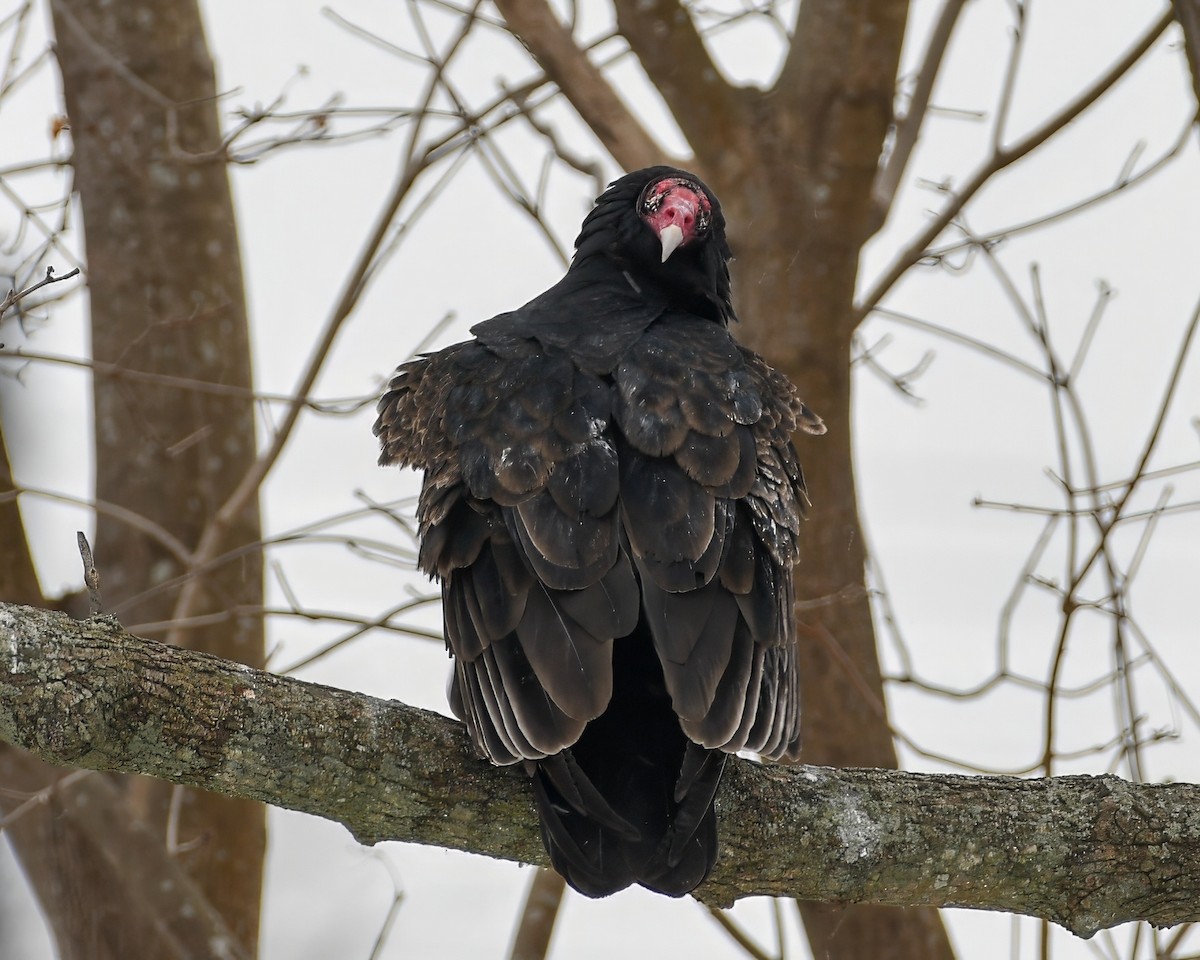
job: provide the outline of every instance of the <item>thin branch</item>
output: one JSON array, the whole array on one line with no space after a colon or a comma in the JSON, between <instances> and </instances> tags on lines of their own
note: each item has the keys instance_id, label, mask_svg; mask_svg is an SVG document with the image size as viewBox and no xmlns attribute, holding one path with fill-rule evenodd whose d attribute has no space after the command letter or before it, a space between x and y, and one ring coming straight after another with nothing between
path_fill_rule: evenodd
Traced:
<instances>
[{"instance_id":1,"label":"thin branch","mask_svg":"<svg viewBox=\"0 0 1200 960\"><path fill-rule=\"evenodd\" d=\"M80 268L76 267L69 272L61 276L54 276L54 266L47 266L44 278L38 282L20 291L10 290L0 303L0 316L17 303L38 290L50 284L56 283L73 278L80 273Z\"/></svg>"},{"instance_id":2,"label":"thin branch","mask_svg":"<svg viewBox=\"0 0 1200 960\"><path fill-rule=\"evenodd\" d=\"M594 185L594 192L598 195L604 188L605 177L601 164L591 157L577 152L560 138L553 128L539 119L531 103L528 90L524 88L511 88L501 85L520 116L527 122L534 131L547 141L554 153L563 163L592 180Z\"/></svg>"},{"instance_id":3,"label":"thin branch","mask_svg":"<svg viewBox=\"0 0 1200 960\"><path fill-rule=\"evenodd\" d=\"M1184 47L1190 71L1193 95L1200 106L1200 0L1173 0L1172 4L1175 17L1180 25L1184 35Z\"/></svg>"},{"instance_id":4,"label":"thin branch","mask_svg":"<svg viewBox=\"0 0 1200 960\"><path fill-rule=\"evenodd\" d=\"M358 304L373 273L398 211L418 179L429 166L428 153L417 146L421 126L419 118L411 132L406 157L388 198L347 280L294 392L296 398L309 395L343 325ZM226 535L257 495L260 487L290 439L304 406L297 401L289 407L267 450L258 459L226 501L211 517L194 552L194 564L205 565L218 555ZM191 576L184 584L175 607L174 618L184 620L193 614L203 592L201 577ZM468 17L450 44L446 55L427 84L424 101L429 102L437 85L437 76L446 66L465 40L474 22Z\"/></svg>"},{"instance_id":5,"label":"thin branch","mask_svg":"<svg viewBox=\"0 0 1200 960\"><path fill-rule=\"evenodd\" d=\"M382 956L382 952L398 917L400 909L404 902L405 896L401 886L399 880L389 862L385 860L384 861L393 882L393 898L380 929L368 960L377 960Z\"/></svg>"},{"instance_id":6,"label":"thin branch","mask_svg":"<svg viewBox=\"0 0 1200 960\"><path fill-rule=\"evenodd\" d=\"M894 285L913 265L926 256L929 246L954 220L969 201L999 172L1027 155L1047 141L1104 95L1146 54L1173 21L1172 11L1168 8L1113 65L1058 112L1011 146L999 147L968 179L963 187L953 192L940 213L902 249L854 308L859 320L871 312Z\"/></svg>"},{"instance_id":7,"label":"thin branch","mask_svg":"<svg viewBox=\"0 0 1200 960\"><path fill-rule=\"evenodd\" d=\"M56 792L60 794L81 780L94 775L92 770L75 770L55 780L42 789L29 794L16 806L0 817L0 833L9 828L22 817L27 815L38 807L48 805ZM22 796L9 789L0 787L0 792L7 796Z\"/></svg>"},{"instance_id":8,"label":"thin branch","mask_svg":"<svg viewBox=\"0 0 1200 960\"><path fill-rule=\"evenodd\" d=\"M713 906L708 907L709 914L722 928L727 935L753 960L780 960L780 956L773 956L765 951L752 940L725 911Z\"/></svg>"},{"instance_id":9,"label":"thin branch","mask_svg":"<svg viewBox=\"0 0 1200 960\"><path fill-rule=\"evenodd\" d=\"M713 169L704 169L705 157L725 150L725 145L738 136L740 127L751 122L743 96L761 96L760 91L740 91L722 77L684 3L679 0L614 0L618 27L698 158L690 164L703 176L713 178Z\"/></svg>"},{"instance_id":10,"label":"thin branch","mask_svg":"<svg viewBox=\"0 0 1200 960\"><path fill-rule=\"evenodd\" d=\"M162 547L183 565L191 564L192 556L183 544L166 529L143 515L122 506L103 500L73 496L59 491L13 484L11 490L0 493L0 503L10 502L20 496L29 495L85 508L111 517L139 531Z\"/></svg>"},{"instance_id":11,"label":"thin branch","mask_svg":"<svg viewBox=\"0 0 1200 960\"><path fill-rule=\"evenodd\" d=\"M952 34L965 4L965 0L944 0L943 6L931 32L924 57L916 76L916 83L904 116L898 120L892 150L879 170L872 188L872 199L879 222L884 220L893 203L901 180L917 143L928 110L930 98Z\"/></svg>"},{"instance_id":12,"label":"thin branch","mask_svg":"<svg viewBox=\"0 0 1200 960\"><path fill-rule=\"evenodd\" d=\"M393 616L420 606L440 601L440 595L427 595L416 597L398 604L372 621L361 619L350 621L358 624L355 629L345 635L325 644L319 649L282 669L282 673L291 674L312 664L373 629L388 627L418 638L444 642L444 636L438 632L407 626L395 628L390 626L390 621Z\"/></svg>"},{"instance_id":13,"label":"thin branch","mask_svg":"<svg viewBox=\"0 0 1200 960\"><path fill-rule=\"evenodd\" d=\"M100 578L93 557L92 551L86 535L80 530L77 534L77 542L83 566L84 582L88 591L90 606L90 614L95 617L103 612L103 605L100 587Z\"/></svg>"},{"instance_id":14,"label":"thin branch","mask_svg":"<svg viewBox=\"0 0 1200 960\"><path fill-rule=\"evenodd\" d=\"M1200 326L1200 301L1198 301L1185 330L1174 365L1152 426L1133 474L1124 490L1117 498L1110 511L1110 519L1106 521L1101 537L1086 560L1081 563L1079 576L1081 581L1099 558L1104 554L1107 543L1107 534L1123 516L1129 501L1148 473L1148 463L1161 438L1163 427L1171 406L1190 352L1190 348Z\"/></svg>"},{"instance_id":15,"label":"thin branch","mask_svg":"<svg viewBox=\"0 0 1200 960\"><path fill-rule=\"evenodd\" d=\"M992 128L992 148L994 152L999 152L1005 139L1006 128L1015 90L1021 59L1026 37L1026 11L1025 0L1016 0L1011 4L1015 18L1015 23L1011 31L1012 35L1008 58L1002 83L994 121Z\"/></svg>"},{"instance_id":16,"label":"thin branch","mask_svg":"<svg viewBox=\"0 0 1200 960\"><path fill-rule=\"evenodd\" d=\"M1092 207L1150 179L1153 175L1161 171L1182 154L1196 120L1193 115L1182 125L1176 140L1157 158L1137 173L1130 173L1126 163L1113 184L1049 213L946 244L929 250L923 260L940 261L952 253L978 245L988 245L1063 220Z\"/></svg>"},{"instance_id":17,"label":"thin branch","mask_svg":"<svg viewBox=\"0 0 1200 960\"><path fill-rule=\"evenodd\" d=\"M350 635L325 645L316 653L295 664L274 671L289 674L325 655L343 644L372 630L378 630L444 644L444 634L418 626L390 622L392 617L407 610L439 601L439 595L416 596L373 619L362 614L304 607L271 607L252 605L238 605L226 610L194 616L183 622L175 620L132 624L128 627L139 634L151 637L166 633L175 628L187 630L234 622L242 618L289 618L331 624L352 624L355 629Z\"/></svg>"},{"instance_id":18,"label":"thin branch","mask_svg":"<svg viewBox=\"0 0 1200 960\"><path fill-rule=\"evenodd\" d=\"M1129 485L1119 499L1114 510L1114 516L1120 516L1139 484L1146 475L1149 461L1161 437L1163 427L1188 360L1191 346L1200 327L1200 301L1198 301L1185 330L1173 367L1153 424Z\"/></svg>"},{"instance_id":19,"label":"thin branch","mask_svg":"<svg viewBox=\"0 0 1200 960\"><path fill-rule=\"evenodd\" d=\"M557 85L583 120L621 167L631 170L665 161L666 152L635 117L603 75L576 43L569 28L560 22L550 5L544 0L496 0L496 4L512 31L525 45L549 78Z\"/></svg>"},{"instance_id":20,"label":"thin branch","mask_svg":"<svg viewBox=\"0 0 1200 960\"><path fill-rule=\"evenodd\" d=\"M887 308L876 308L873 312L873 316L892 321L915 328L956 343L967 346L1004 363L1026 375L1043 381L1046 377L1045 372L1026 361L1010 353L981 340L947 327Z\"/></svg>"}]
</instances>

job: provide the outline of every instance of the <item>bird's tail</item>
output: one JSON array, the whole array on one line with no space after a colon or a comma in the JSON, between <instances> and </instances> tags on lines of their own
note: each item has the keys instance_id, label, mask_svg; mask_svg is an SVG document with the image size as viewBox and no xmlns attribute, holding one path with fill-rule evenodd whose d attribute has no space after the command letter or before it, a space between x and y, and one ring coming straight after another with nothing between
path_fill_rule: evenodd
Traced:
<instances>
[{"instance_id":1,"label":"bird's tail","mask_svg":"<svg viewBox=\"0 0 1200 960\"><path fill-rule=\"evenodd\" d=\"M718 853L714 799L725 762L725 753L703 748L686 738L670 705L652 643L636 634L614 641L614 695L606 713L588 725L579 741L572 747L535 764L534 787L543 841L556 870L578 891L589 897L605 897L635 883L676 898L690 892L709 874Z\"/></svg>"}]
</instances>

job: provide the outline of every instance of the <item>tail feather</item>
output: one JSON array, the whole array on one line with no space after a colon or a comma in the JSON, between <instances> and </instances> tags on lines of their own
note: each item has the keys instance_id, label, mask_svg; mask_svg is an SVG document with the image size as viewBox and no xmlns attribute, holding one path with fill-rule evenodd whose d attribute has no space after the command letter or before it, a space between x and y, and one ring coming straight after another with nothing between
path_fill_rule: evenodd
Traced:
<instances>
[{"instance_id":1,"label":"tail feather","mask_svg":"<svg viewBox=\"0 0 1200 960\"><path fill-rule=\"evenodd\" d=\"M715 829L714 802L727 755L721 751L709 750L689 742L675 793L677 807L670 834L671 842L668 853L668 861L682 860L686 848L709 820Z\"/></svg>"},{"instance_id":2,"label":"tail feather","mask_svg":"<svg viewBox=\"0 0 1200 960\"><path fill-rule=\"evenodd\" d=\"M638 632L614 642L614 693L607 712L587 725L582 737L570 748L531 765L543 841L556 870L578 891L589 897L605 897L635 883L676 898L693 890L709 874L717 855L716 819L713 803L726 755L694 744L683 734L663 682L661 669L649 636Z\"/></svg>"},{"instance_id":3,"label":"tail feather","mask_svg":"<svg viewBox=\"0 0 1200 960\"><path fill-rule=\"evenodd\" d=\"M538 776L535 786L554 810L564 813L575 811L617 838L625 840L637 840L641 835L639 828L617 813L579 766L570 750L565 750L537 764Z\"/></svg>"}]
</instances>

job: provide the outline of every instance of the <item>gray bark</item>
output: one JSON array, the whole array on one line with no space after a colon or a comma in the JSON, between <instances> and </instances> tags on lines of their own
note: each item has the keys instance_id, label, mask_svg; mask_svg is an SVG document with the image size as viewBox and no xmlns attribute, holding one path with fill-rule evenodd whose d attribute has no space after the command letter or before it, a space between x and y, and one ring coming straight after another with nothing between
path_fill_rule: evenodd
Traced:
<instances>
[{"instance_id":1,"label":"gray bark","mask_svg":"<svg viewBox=\"0 0 1200 960\"><path fill-rule=\"evenodd\" d=\"M53 762L94 769L135 772L341 821L364 844L389 839L443 846L531 864L545 864L527 781L518 769L500 770L471 756L461 726L439 715L392 702L265 673L221 658L134 637L108 617L82 622L35 608L0 603L0 737ZM717 797L723 848L714 873L695 893L705 903L724 905L750 895L785 895L819 901L970 907L1023 913L1052 920L1083 936L1137 918L1162 926L1200 920L1200 787L1189 784L1136 785L1112 776L1031 779L920 774L878 769L767 766L735 759Z\"/></svg>"}]
</instances>

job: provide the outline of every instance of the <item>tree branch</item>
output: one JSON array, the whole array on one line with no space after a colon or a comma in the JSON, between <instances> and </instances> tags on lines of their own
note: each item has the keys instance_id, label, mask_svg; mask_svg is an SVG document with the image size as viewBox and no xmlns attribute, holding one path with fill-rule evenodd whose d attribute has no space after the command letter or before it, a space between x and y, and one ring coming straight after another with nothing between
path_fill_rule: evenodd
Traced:
<instances>
[{"instance_id":1,"label":"tree branch","mask_svg":"<svg viewBox=\"0 0 1200 960\"><path fill-rule=\"evenodd\" d=\"M259 490L288 443L343 326L357 307L380 265L395 247L396 239L389 240L395 218L421 176L432 166L436 159L432 147L421 144L421 133L430 105L453 58L460 52L477 19L468 13L442 53L431 53L428 61L430 68L416 122L411 126L404 156L388 197L373 224L368 239L353 264L320 337L311 352L291 401L266 451L259 455L218 509L209 516L193 554L192 566L175 603L172 619L181 622L193 617L209 585L199 573L220 556L229 534L245 511L256 504ZM185 642L182 634L173 630L168 636L169 642Z\"/></svg>"},{"instance_id":2,"label":"tree branch","mask_svg":"<svg viewBox=\"0 0 1200 960\"><path fill-rule=\"evenodd\" d=\"M1192 89L1198 104L1200 104L1200 0L1173 0L1174 15L1184 34L1184 47L1191 76Z\"/></svg>"},{"instance_id":3,"label":"tree branch","mask_svg":"<svg viewBox=\"0 0 1200 960\"><path fill-rule=\"evenodd\" d=\"M725 152L729 141L754 120L747 108L749 103L762 97L761 90L737 90L724 79L709 55L708 51L688 12L678 0L617 0L614 4L619 29L650 79L661 95L701 163L699 173L710 178L713 172L703 161L705 157Z\"/></svg>"},{"instance_id":4,"label":"tree branch","mask_svg":"<svg viewBox=\"0 0 1200 960\"><path fill-rule=\"evenodd\" d=\"M545 72L620 166L629 170L669 161L666 152L640 123L597 68L575 42L569 29L561 23L548 3L529 0L496 0L496 5L511 30L522 42Z\"/></svg>"},{"instance_id":5,"label":"tree branch","mask_svg":"<svg viewBox=\"0 0 1200 960\"><path fill-rule=\"evenodd\" d=\"M460 725L427 711L258 671L222 658L133 637L108 617L82 622L35 608L0 603L0 737L59 764L145 774L341 821L365 844L393 838L545 865L527 779L518 770L500 770L470 756ZM718 799L723 845L717 868L696 895L707 904L727 904L749 895L788 895L807 899L982 908L1019 912L1050 919L1083 936L1137 918L1162 926L1200 920L1200 787L1191 784L1135 785L1111 776L1029 780L803 766L787 768L732 759Z\"/></svg>"},{"instance_id":6,"label":"tree branch","mask_svg":"<svg viewBox=\"0 0 1200 960\"><path fill-rule=\"evenodd\" d=\"M80 268L77 267L62 276L55 276L54 267L48 266L43 279L19 291L12 289L0 300L0 316L15 304L40 289L48 285L70 279L80 274Z\"/></svg>"},{"instance_id":7,"label":"tree branch","mask_svg":"<svg viewBox=\"0 0 1200 960\"><path fill-rule=\"evenodd\" d=\"M872 191L872 200L875 207L875 214L880 224L884 222L892 206L902 177L918 141L928 109L932 91L952 35L966 0L943 0L943 7L931 32L922 63L917 72L914 86L906 112L896 123L895 140L890 154L880 167Z\"/></svg>"},{"instance_id":8,"label":"tree branch","mask_svg":"<svg viewBox=\"0 0 1200 960\"><path fill-rule=\"evenodd\" d=\"M1096 102L1124 76L1148 52L1173 20L1172 10L1168 9L1152 23L1144 34L1133 43L1129 49L1089 86L1036 128L1009 146L998 145L992 154L968 179L964 185L951 193L944 207L903 249L857 304L853 316L854 324L858 323L870 313L907 270L924 256L929 247L969 202L997 173L1021 159L1046 142Z\"/></svg>"}]
</instances>

